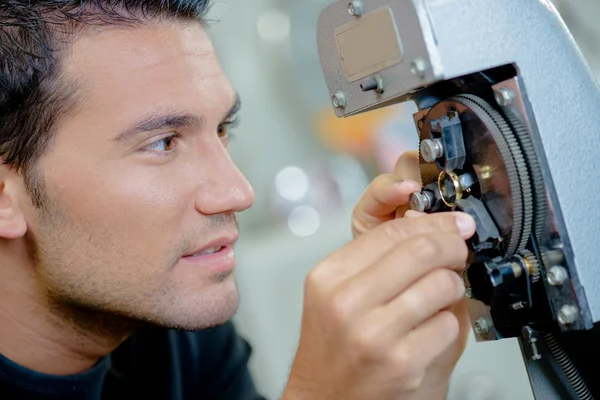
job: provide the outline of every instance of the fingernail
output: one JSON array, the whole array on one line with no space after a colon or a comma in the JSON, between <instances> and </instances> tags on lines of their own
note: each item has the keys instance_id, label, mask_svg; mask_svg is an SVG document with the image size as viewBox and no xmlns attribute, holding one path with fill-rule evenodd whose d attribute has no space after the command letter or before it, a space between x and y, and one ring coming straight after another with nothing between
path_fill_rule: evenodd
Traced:
<instances>
[{"instance_id":1,"label":"fingernail","mask_svg":"<svg viewBox=\"0 0 600 400\"><path fill-rule=\"evenodd\" d=\"M459 230L462 236L469 237L473 235L476 229L476 224L474 218L468 214L464 213L456 213L456 223Z\"/></svg>"},{"instance_id":2,"label":"fingernail","mask_svg":"<svg viewBox=\"0 0 600 400\"><path fill-rule=\"evenodd\" d=\"M403 191L408 190L412 191L416 190L420 190L420 186L415 181L409 180L402 180L404 181L399 181L395 183L395 186L399 188L399 189Z\"/></svg>"},{"instance_id":3,"label":"fingernail","mask_svg":"<svg viewBox=\"0 0 600 400\"><path fill-rule=\"evenodd\" d=\"M406 218L418 218L427 215L426 213L423 213L412 210L407 210L404 216Z\"/></svg>"}]
</instances>

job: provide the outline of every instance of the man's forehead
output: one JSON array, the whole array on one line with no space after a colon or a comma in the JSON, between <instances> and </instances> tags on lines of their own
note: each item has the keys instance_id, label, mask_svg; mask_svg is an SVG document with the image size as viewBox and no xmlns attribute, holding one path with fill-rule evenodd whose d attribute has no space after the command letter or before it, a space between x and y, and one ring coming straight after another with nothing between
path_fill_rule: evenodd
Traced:
<instances>
[{"instance_id":1,"label":"man's forehead","mask_svg":"<svg viewBox=\"0 0 600 400\"><path fill-rule=\"evenodd\" d=\"M133 28L120 28L104 30L97 34L87 33L75 41L71 56L65 60L64 69L69 77L74 77L79 90L83 91L83 97L97 107L109 102L119 102L125 107L131 107L134 103L142 108L146 102L148 107L159 106L163 98L177 99L183 102L196 95L196 101L202 101L203 97L212 98L216 91L220 93L220 99L214 98L217 103L225 102L230 103L235 100L235 93L222 70L209 37L200 23L167 23Z\"/></svg>"},{"instance_id":2,"label":"man's forehead","mask_svg":"<svg viewBox=\"0 0 600 400\"><path fill-rule=\"evenodd\" d=\"M92 30L87 32L76 39L64 64L65 71L71 76L75 76L78 81L84 80L92 75L97 74L109 78L109 74L115 75L114 78L141 70L160 66L166 64L176 65L178 61L181 67L184 57L189 67L191 59L208 74L220 73L220 67L213 47L209 37L200 23L182 22L184 23L161 23L145 25L140 27L117 27L98 31Z\"/></svg>"}]
</instances>

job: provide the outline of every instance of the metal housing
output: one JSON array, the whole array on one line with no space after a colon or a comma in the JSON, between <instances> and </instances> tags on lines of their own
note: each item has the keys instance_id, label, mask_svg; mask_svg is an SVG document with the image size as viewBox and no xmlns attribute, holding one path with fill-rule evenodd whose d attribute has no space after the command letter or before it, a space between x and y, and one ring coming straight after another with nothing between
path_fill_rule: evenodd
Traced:
<instances>
[{"instance_id":1,"label":"metal housing","mask_svg":"<svg viewBox=\"0 0 600 400\"><path fill-rule=\"evenodd\" d=\"M364 0L362 16L352 16L348 11L348 1L342 0L325 7L318 22L318 45L323 69L331 96L336 98L336 113L340 118L403 101L415 101L421 110L440 100L429 88L435 83L506 65L515 65L518 77L513 81L502 84L519 88L518 111L529 129L541 166L551 212L551 227L560 237L566 258L565 264L571 275L578 305L582 313L582 328L590 329L592 322L600 321L600 276L594 242L600 232L600 215L593 207L600 194L600 185L596 181L595 174L600 150L600 91L574 40L552 4L545 0ZM363 61L364 73L353 68L351 76L340 55L340 44L337 38L341 31L351 29L362 18L369 18L370 13L384 8L393 15L401 55L385 60ZM352 52L379 45L366 35L354 49L348 42L343 45L342 52ZM360 84L374 73L383 90L362 90Z\"/></svg>"}]
</instances>

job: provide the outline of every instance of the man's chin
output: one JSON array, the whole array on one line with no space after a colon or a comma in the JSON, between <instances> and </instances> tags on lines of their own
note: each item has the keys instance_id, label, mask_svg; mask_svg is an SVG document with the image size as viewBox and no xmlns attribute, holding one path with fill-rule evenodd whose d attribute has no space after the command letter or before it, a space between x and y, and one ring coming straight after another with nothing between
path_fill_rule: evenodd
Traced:
<instances>
[{"instance_id":1,"label":"man's chin","mask_svg":"<svg viewBox=\"0 0 600 400\"><path fill-rule=\"evenodd\" d=\"M234 316L238 309L239 303L239 294L235 285L234 288L226 293L222 293L218 296L213 296L196 301L187 302L165 313L162 317L150 322L151 324L165 328L188 331L196 331L213 328L224 324L230 320Z\"/></svg>"}]
</instances>

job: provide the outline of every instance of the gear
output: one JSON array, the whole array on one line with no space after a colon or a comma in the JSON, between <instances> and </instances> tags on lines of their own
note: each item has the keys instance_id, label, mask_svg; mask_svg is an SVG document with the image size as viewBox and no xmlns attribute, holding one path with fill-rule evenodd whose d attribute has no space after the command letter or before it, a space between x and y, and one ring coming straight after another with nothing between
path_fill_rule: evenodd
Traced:
<instances>
[{"instance_id":1,"label":"gear","mask_svg":"<svg viewBox=\"0 0 600 400\"><path fill-rule=\"evenodd\" d=\"M539 281L541 273L539 263L536 257L533 253L526 249L520 251L521 257L525 260L525 264L529 272L531 283L535 283Z\"/></svg>"},{"instance_id":2,"label":"gear","mask_svg":"<svg viewBox=\"0 0 600 400\"><path fill-rule=\"evenodd\" d=\"M512 127L519 142L524 155L526 159L529 173L533 189L533 199L534 233L537 240L540 241L545 233L548 208L547 199L541 169L534 147L533 142L526 128L522 123L516 112L510 108L504 108L503 110L506 118Z\"/></svg>"}]
</instances>

